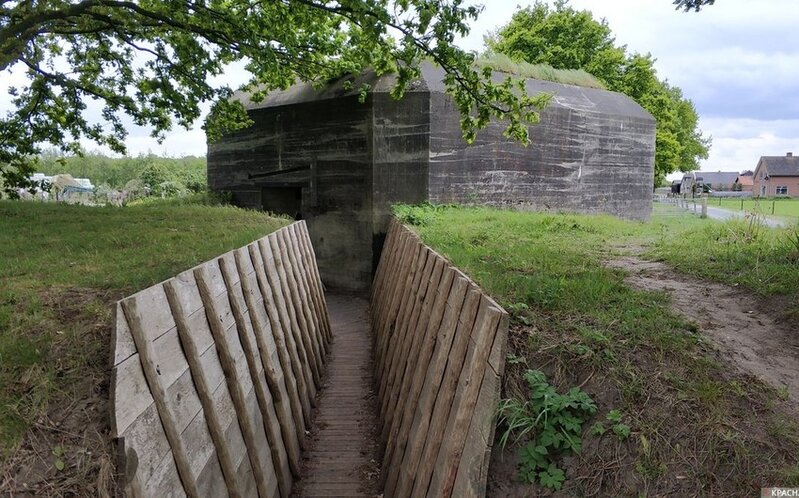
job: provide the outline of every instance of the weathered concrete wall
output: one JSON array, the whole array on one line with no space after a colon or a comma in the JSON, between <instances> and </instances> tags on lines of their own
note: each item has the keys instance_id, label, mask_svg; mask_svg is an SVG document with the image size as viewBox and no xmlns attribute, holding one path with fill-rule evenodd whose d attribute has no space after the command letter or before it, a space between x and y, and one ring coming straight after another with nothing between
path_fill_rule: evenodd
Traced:
<instances>
[{"instance_id":1,"label":"weathered concrete wall","mask_svg":"<svg viewBox=\"0 0 799 498\"><path fill-rule=\"evenodd\" d=\"M391 205L398 202L411 203L419 203L428 199L428 176L430 141L430 94L425 91L410 92L400 101L396 101L386 92L377 92L373 93L373 118L372 125L373 147L373 204L372 208L373 250L373 269L377 266L391 214Z\"/></svg>"},{"instance_id":2,"label":"weathered concrete wall","mask_svg":"<svg viewBox=\"0 0 799 498\"><path fill-rule=\"evenodd\" d=\"M532 142L527 148L502 136L505 125L496 121L479 133L476 142L470 146L463 141L458 111L449 96L437 92L431 93L430 201L440 203L474 203L534 210L569 211L585 213L607 213L634 219L648 219L651 212L655 137L655 121L627 97L614 93L539 82L527 87L530 92L544 91L557 92L553 102L542 113L541 123L529 128Z\"/></svg>"},{"instance_id":3,"label":"weathered concrete wall","mask_svg":"<svg viewBox=\"0 0 799 498\"><path fill-rule=\"evenodd\" d=\"M371 118L371 103L359 103L354 95L277 107L256 108L250 111L254 125L209 146L208 161L209 186L213 190L233 191L234 202L245 207L270 209L270 197L262 195L262 188L286 187L301 190L301 215L308 223L324 281L330 286L352 290L362 290L368 287L372 272L372 187L372 166L370 124ZM353 241L367 241L354 245Z\"/></svg>"},{"instance_id":4,"label":"weathered concrete wall","mask_svg":"<svg viewBox=\"0 0 799 498\"><path fill-rule=\"evenodd\" d=\"M349 290L366 291L379 258L393 202L476 203L522 209L606 213L643 220L650 216L656 121L628 97L615 93L531 80L527 84L530 95L543 91L554 93L553 103L542 113L542 123L530 128L533 144L526 148L502 136L503 123L492 123L471 147L463 142L459 115L450 97L444 93L443 71L425 63L422 67L422 78L411 86L402 101L394 101L388 93L393 83L391 75L378 78L372 74L335 80L320 90L304 84L270 94L263 103L254 103L239 95L256 124L210 145L208 161L209 186L214 190L232 191L236 205L294 215L299 213L307 220L317 252L323 280L330 286ZM358 102L357 88L366 83L371 89L365 103Z\"/></svg>"},{"instance_id":5,"label":"weathered concrete wall","mask_svg":"<svg viewBox=\"0 0 799 498\"><path fill-rule=\"evenodd\" d=\"M208 167L209 185L213 191L232 191L235 204L245 207L270 210L289 215L299 212L308 223L317 252L323 280L332 287L360 291L367 290L379 257L390 214L390 205L397 202L417 203L427 199L429 144L429 94L425 91L410 92L399 103L389 96L385 85L382 91L375 91L364 104L353 95L295 103L276 101L285 105L256 108L249 110L255 125L209 145ZM301 198L296 209L290 207L295 192Z\"/></svg>"}]
</instances>

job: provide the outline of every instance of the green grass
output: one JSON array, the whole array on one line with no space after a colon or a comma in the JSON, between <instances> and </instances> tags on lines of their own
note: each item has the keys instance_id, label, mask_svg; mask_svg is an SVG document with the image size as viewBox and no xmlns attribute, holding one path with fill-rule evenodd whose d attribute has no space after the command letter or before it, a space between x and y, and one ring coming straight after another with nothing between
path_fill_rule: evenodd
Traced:
<instances>
[{"instance_id":1,"label":"green grass","mask_svg":"<svg viewBox=\"0 0 799 498\"><path fill-rule=\"evenodd\" d=\"M149 202L139 206L123 208L101 208L28 202L0 201L0 373L0 470L5 459L15 452L23 435L62 403L69 404L86 397L88 392L102 400L107 400L111 305L117 300L233 248L239 247L288 223L286 219L273 218L263 213L228 207L195 204L185 200L169 202ZM107 424L107 413L101 409L101 425Z\"/></svg>"},{"instance_id":2,"label":"green grass","mask_svg":"<svg viewBox=\"0 0 799 498\"><path fill-rule=\"evenodd\" d=\"M799 226L780 229L770 229L758 223L755 219L734 221L723 223L693 218L684 226L676 223L657 237L648 256L664 261L686 273L720 282L737 285L762 298L777 297L780 301L778 307L788 316L799 317Z\"/></svg>"},{"instance_id":3,"label":"green grass","mask_svg":"<svg viewBox=\"0 0 799 498\"><path fill-rule=\"evenodd\" d=\"M799 198L795 199L777 198L779 199L744 199L722 198L708 198L708 205L738 211L742 210L748 213L752 212L780 218L791 221L799 221Z\"/></svg>"},{"instance_id":4,"label":"green grass","mask_svg":"<svg viewBox=\"0 0 799 498\"><path fill-rule=\"evenodd\" d=\"M697 326L671 311L666 293L637 291L624 283L624 272L607 268L602 262L627 246L650 246L649 257L659 257L688 272L696 271L709 278L737 282L761 293L795 297L799 289L799 276L787 230L762 229L751 239L750 227L742 222L725 224L692 216L657 214L651 223L628 222L605 216L556 215L475 208L402 206L397 211L406 219L413 220L422 239L461 268L511 312L510 357L505 382L505 397L524 397L523 373L528 369L543 369L560 390L579 385L598 402L601 418L612 409L621 409L633 430L628 442L621 443L606 435L584 444L589 449L567 473L572 483L566 494L596 493L601 483L603 495L637 494L628 487L631 478L637 490L647 489L654 494L729 492L754 489L796 467L799 448L799 428L779 422L779 394L761 383L729 370L697 332ZM765 463L760 456L778 447L785 452Z\"/></svg>"},{"instance_id":5,"label":"green grass","mask_svg":"<svg viewBox=\"0 0 799 498\"><path fill-rule=\"evenodd\" d=\"M605 85L598 79L584 70L556 69L546 64L533 64L521 61L515 61L503 54L492 54L479 57L474 63L479 67L490 67L496 71L510 74L526 78L530 78L589 88L606 89Z\"/></svg>"}]
</instances>

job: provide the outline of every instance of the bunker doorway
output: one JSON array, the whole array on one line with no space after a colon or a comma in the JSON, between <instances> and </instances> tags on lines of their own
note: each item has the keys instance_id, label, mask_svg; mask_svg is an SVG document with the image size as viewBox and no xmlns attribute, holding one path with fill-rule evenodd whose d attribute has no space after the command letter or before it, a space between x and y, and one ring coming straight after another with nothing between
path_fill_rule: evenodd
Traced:
<instances>
[{"instance_id":1,"label":"bunker doorway","mask_svg":"<svg viewBox=\"0 0 799 498\"><path fill-rule=\"evenodd\" d=\"M271 186L261 188L261 201L262 209L273 213L286 215L290 216L296 220L302 219L302 187L298 186Z\"/></svg>"}]
</instances>

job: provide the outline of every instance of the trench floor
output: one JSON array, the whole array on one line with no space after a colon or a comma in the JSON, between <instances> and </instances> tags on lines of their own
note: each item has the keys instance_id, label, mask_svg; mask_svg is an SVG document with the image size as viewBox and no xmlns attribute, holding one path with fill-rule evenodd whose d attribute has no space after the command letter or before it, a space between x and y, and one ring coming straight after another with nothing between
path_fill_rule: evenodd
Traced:
<instances>
[{"instance_id":1,"label":"trench floor","mask_svg":"<svg viewBox=\"0 0 799 498\"><path fill-rule=\"evenodd\" d=\"M326 298L329 310L333 340L327 359L323 388L318 393L314 420L306 449L303 453L302 477L295 483L294 497L373 497L380 495L379 482L380 462L379 431L373 372L373 352L367 300L347 295L328 294Z\"/></svg>"}]
</instances>

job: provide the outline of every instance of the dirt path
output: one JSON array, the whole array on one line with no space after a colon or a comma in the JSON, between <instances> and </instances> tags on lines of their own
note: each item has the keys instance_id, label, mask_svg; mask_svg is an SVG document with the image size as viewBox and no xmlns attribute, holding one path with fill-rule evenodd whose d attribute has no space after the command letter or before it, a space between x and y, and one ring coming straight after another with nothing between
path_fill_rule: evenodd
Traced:
<instances>
[{"instance_id":1,"label":"dirt path","mask_svg":"<svg viewBox=\"0 0 799 498\"><path fill-rule=\"evenodd\" d=\"M676 312L697 323L702 333L707 337L736 365L780 390L785 389L794 402L799 402L799 332L785 324L777 323L770 314L759 309L756 298L741 290L725 285L705 281L682 274L662 263L643 260L637 254L640 249L632 254L616 257L606 262L607 266L622 269L630 273L625 281L638 289L668 292L672 297L672 307Z\"/></svg>"}]
</instances>

